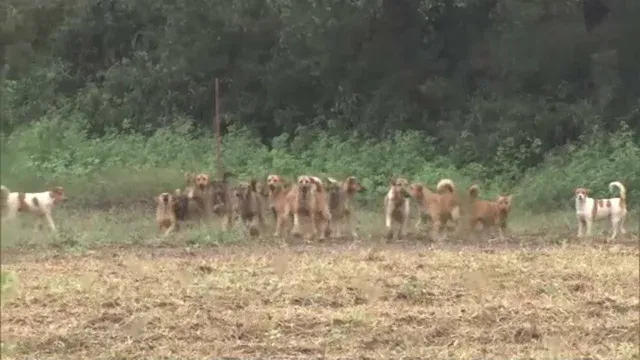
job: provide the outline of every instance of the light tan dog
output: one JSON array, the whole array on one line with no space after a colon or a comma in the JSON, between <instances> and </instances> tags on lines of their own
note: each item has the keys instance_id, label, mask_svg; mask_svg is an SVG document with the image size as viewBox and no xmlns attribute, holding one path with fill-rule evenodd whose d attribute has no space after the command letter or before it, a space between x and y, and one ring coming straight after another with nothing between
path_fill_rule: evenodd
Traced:
<instances>
[{"instance_id":1,"label":"light tan dog","mask_svg":"<svg viewBox=\"0 0 640 360\"><path fill-rule=\"evenodd\" d=\"M12 192L5 186L0 186L0 197L2 213L3 218L8 220L16 218L18 213L30 213L45 219L53 232L57 231L52 216L54 205L62 201L67 200L63 187L55 187L48 191L36 193Z\"/></svg>"},{"instance_id":2,"label":"light tan dog","mask_svg":"<svg viewBox=\"0 0 640 360\"><path fill-rule=\"evenodd\" d=\"M287 205L285 211L286 214L293 213L293 227L291 233L294 236L300 236L300 221L301 217L308 218L312 229L311 235L316 235L320 241L324 238L331 220L331 215L326 198L326 191L322 182L318 177L305 175L301 175L292 189L287 195Z\"/></svg>"},{"instance_id":3,"label":"light tan dog","mask_svg":"<svg viewBox=\"0 0 640 360\"><path fill-rule=\"evenodd\" d=\"M392 239L394 234L392 226L395 222L397 226L396 238L401 238L404 234L409 217L410 209L410 205L408 197L410 196L406 189L408 185L408 181L404 177L390 180L390 188L384 199L385 217L385 225L387 230L386 239Z\"/></svg>"},{"instance_id":4,"label":"light tan dog","mask_svg":"<svg viewBox=\"0 0 640 360\"><path fill-rule=\"evenodd\" d=\"M327 191L328 201L332 219L331 221L335 226L337 237L341 237L341 228L346 225L347 229L352 237L357 238L357 233L353 227L352 221L353 213L353 199L358 192L366 190L359 182L357 178L353 176L349 176L342 183L332 178L327 178L329 185ZM325 234L328 236L331 234Z\"/></svg>"},{"instance_id":5,"label":"light tan dog","mask_svg":"<svg viewBox=\"0 0 640 360\"><path fill-rule=\"evenodd\" d=\"M291 214L287 205L287 195L292 189L291 184L278 175L272 174L267 176L267 185L269 193L268 198L268 209L272 212L275 222L275 228L274 237L280 237L283 229L288 220L292 220L293 215Z\"/></svg>"},{"instance_id":6,"label":"light tan dog","mask_svg":"<svg viewBox=\"0 0 640 360\"><path fill-rule=\"evenodd\" d=\"M627 214L626 193L626 189L621 182L615 181L609 184L610 191L617 187L621 196L616 198L601 199L597 200L589 197L590 190L585 188L578 188L575 190L576 204L576 215L578 219L578 237L584 236L584 227L586 227L586 235L590 236L593 222L605 218L610 218L612 228L611 241L617 237L619 228L622 234L627 234L624 225L624 221Z\"/></svg>"},{"instance_id":7,"label":"light tan dog","mask_svg":"<svg viewBox=\"0 0 640 360\"><path fill-rule=\"evenodd\" d=\"M438 182L436 189L437 192L433 192L425 185L418 183L413 183L410 187L410 193L420 206L421 212L429 216L432 223L432 228L431 237L437 241L441 239L443 229L449 220L457 222L460 217L460 209L455 191L455 186L452 180L448 179L443 179ZM417 230L421 223L421 216L415 224Z\"/></svg>"},{"instance_id":8,"label":"light tan dog","mask_svg":"<svg viewBox=\"0 0 640 360\"><path fill-rule=\"evenodd\" d=\"M179 204L178 200L172 194L165 192L155 197L156 207L156 222L160 231L166 236L179 229L178 218L178 210ZM180 195L179 190L177 190L177 195Z\"/></svg>"},{"instance_id":9,"label":"light tan dog","mask_svg":"<svg viewBox=\"0 0 640 360\"><path fill-rule=\"evenodd\" d=\"M237 212L242 222L249 227L250 234L253 236L258 236L260 232L265 230L264 211L264 207L262 195L258 192L256 179L249 182L242 182L234 189L234 193L237 199Z\"/></svg>"},{"instance_id":10,"label":"light tan dog","mask_svg":"<svg viewBox=\"0 0 640 360\"><path fill-rule=\"evenodd\" d=\"M471 200L470 223L471 229L474 229L478 224L482 224L483 228L492 227L498 227L500 237L502 238L507 227L507 222L512 206L512 195L500 195L493 201L478 199L479 191L479 185L473 185L468 189Z\"/></svg>"}]
</instances>

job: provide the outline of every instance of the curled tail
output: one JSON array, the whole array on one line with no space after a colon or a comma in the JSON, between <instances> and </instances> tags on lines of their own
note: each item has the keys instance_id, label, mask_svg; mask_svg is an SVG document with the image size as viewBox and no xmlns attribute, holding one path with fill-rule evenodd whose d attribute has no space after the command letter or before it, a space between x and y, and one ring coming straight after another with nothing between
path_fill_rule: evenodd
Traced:
<instances>
[{"instance_id":1,"label":"curled tail","mask_svg":"<svg viewBox=\"0 0 640 360\"><path fill-rule=\"evenodd\" d=\"M474 199L478 197L479 193L479 186L477 185L472 185L468 190L470 197Z\"/></svg>"},{"instance_id":2,"label":"curled tail","mask_svg":"<svg viewBox=\"0 0 640 360\"><path fill-rule=\"evenodd\" d=\"M439 192L445 189L452 193L455 191L455 187L454 182L450 179L443 179L438 182L436 189Z\"/></svg>"},{"instance_id":3,"label":"curled tail","mask_svg":"<svg viewBox=\"0 0 640 360\"><path fill-rule=\"evenodd\" d=\"M619 191L620 195L620 206L624 208L625 206L626 208L626 189L622 183L618 181L614 181L609 184L609 189L612 193L614 187L617 187Z\"/></svg>"}]
</instances>

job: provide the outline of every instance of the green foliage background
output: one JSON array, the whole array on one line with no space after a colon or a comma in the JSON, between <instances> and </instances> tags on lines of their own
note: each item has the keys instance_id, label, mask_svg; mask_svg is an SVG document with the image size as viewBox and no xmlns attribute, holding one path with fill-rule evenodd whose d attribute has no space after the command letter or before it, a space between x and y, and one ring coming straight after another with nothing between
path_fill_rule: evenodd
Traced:
<instances>
[{"instance_id":1,"label":"green foliage background","mask_svg":"<svg viewBox=\"0 0 640 360\"><path fill-rule=\"evenodd\" d=\"M55 184L63 185L77 206L89 206L106 202L131 203L150 199L155 193L182 186L184 171L213 170L213 142L211 133L212 77L221 78L225 165L243 177L263 177L272 172L292 177L304 172L337 176L357 175L370 190L361 201L377 205L391 176L400 175L434 185L440 177L452 177L461 187L480 182L488 197L500 192L514 192L520 209L540 212L571 206L573 188L586 185L598 196L608 196L607 183L619 179L627 185L632 204L640 200L635 190L640 184L640 50L637 2L619 0L607 2L612 11L591 32L586 32L581 1L385 0L285 0L189 1L55 0L45 3L29 0L10 0L0 5L2 77L0 118L2 155L0 167L3 185L27 191Z\"/></svg>"}]
</instances>

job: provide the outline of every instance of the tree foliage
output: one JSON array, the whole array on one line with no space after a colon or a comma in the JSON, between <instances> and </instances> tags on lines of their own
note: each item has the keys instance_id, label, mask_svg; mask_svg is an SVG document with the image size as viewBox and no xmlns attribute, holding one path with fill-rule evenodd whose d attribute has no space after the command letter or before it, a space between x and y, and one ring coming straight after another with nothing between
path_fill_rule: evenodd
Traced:
<instances>
[{"instance_id":1,"label":"tree foliage","mask_svg":"<svg viewBox=\"0 0 640 360\"><path fill-rule=\"evenodd\" d=\"M200 130L211 127L212 78L220 78L225 126L245 126L269 146L284 133L302 139L316 138L319 132L344 139L359 137L377 140L391 139L399 131L416 131L434 141L432 156L446 155L455 167L481 163L484 169L512 179L544 161L546 154L595 131L615 131L625 122L637 141L640 131L637 100L640 96L640 24L640 6L636 0L589 0L552 0L237 0L233 1L181 0L49 0L9 0L0 5L3 77L1 122L6 135L18 126L36 121L52 111L74 112L85 119L89 138L121 132L149 135L179 119L190 118Z\"/></svg>"}]
</instances>

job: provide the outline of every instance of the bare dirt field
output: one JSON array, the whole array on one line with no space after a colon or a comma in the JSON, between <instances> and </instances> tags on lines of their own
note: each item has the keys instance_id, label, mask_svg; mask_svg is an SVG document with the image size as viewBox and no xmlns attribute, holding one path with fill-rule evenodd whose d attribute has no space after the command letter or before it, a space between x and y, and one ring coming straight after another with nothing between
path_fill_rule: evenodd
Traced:
<instances>
[{"instance_id":1,"label":"bare dirt field","mask_svg":"<svg viewBox=\"0 0 640 360\"><path fill-rule=\"evenodd\" d=\"M141 244L96 241L107 232L118 237L118 231L100 228L106 225L93 222L95 236L74 231L75 247L49 245L41 247L4 246L2 254L2 359L169 359L201 359L224 356L252 358L275 357L386 358L412 357L459 359L480 358L637 359L639 336L639 252L636 238L605 244L602 240L566 241L542 235L514 235L509 242L475 245L459 243L431 244L413 240L384 244L378 239L355 242L287 245L265 244L208 244L179 240Z\"/></svg>"}]
</instances>

